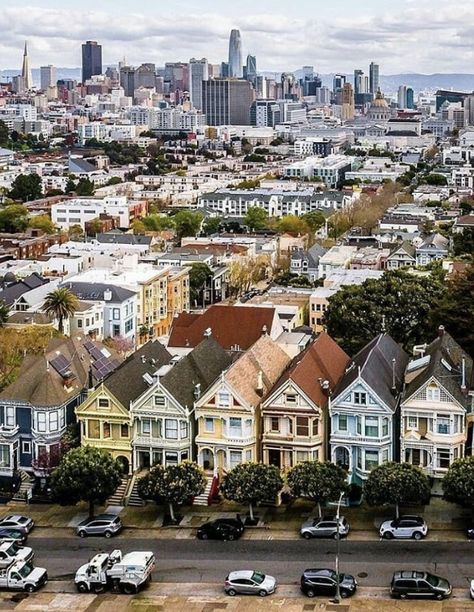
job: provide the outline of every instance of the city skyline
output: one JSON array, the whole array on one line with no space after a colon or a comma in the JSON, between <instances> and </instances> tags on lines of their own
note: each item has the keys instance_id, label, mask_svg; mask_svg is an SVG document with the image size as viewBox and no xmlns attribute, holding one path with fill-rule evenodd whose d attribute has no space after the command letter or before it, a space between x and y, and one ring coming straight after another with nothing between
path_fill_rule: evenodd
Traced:
<instances>
[{"instance_id":1,"label":"city skyline","mask_svg":"<svg viewBox=\"0 0 474 612\"><path fill-rule=\"evenodd\" d=\"M158 13L151 3L145 1L141 12L136 12L129 1L119 0L112 15L105 10L98 11L90 0L84 1L84 10L78 11L66 0L60 4L54 0L30 1L28 7L17 8L12 1L8 0L0 11L0 23L4 36L0 44L1 71L19 69L24 41L28 40L31 67L37 68L48 63L63 67L80 67L81 45L87 39L97 40L103 45L104 65L115 64L125 55L130 63L137 64L148 61L161 65L168 61L187 61L192 57L206 57L211 64L227 60L229 31L234 28L241 30L243 57L250 53L257 56L260 71L292 70L304 64L313 64L318 72L350 72L356 67L364 67L374 60L382 66L385 75L403 72L442 72L471 73L474 60L474 53L471 49L471 24L474 19L474 7L467 7L459 2L450 3L449 7L439 1L416 3L406 0L398 4L396 13L382 13L389 3L370 0L362 7L340 0L318 10L317 16L313 14L308 0L300 0L291 5L291 10L278 0L269 14L264 14L269 3L264 1L259 7L259 14L252 15L253 7L247 0L237 8L229 3L220 3L218 10L209 0L200 3L198 8L190 2L183 0Z\"/></svg>"}]
</instances>

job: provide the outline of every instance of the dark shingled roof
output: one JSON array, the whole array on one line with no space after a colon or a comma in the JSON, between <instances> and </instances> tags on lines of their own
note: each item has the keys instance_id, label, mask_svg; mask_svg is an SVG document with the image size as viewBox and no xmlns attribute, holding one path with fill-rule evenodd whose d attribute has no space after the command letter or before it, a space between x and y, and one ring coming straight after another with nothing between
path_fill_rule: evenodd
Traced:
<instances>
[{"instance_id":1,"label":"dark shingled roof","mask_svg":"<svg viewBox=\"0 0 474 612\"><path fill-rule=\"evenodd\" d=\"M24 294L45 284L49 283L49 279L45 279L43 278L35 272L23 279L7 285L4 289L0 291L0 301L4 301L7 305L11 305L20 297Z\"/></svg>"},{"instance_id":2,"label":"dark shingled roof","mask_svg":"<svg viewBox=\"0 0 474 612\"><path fill-rule=\"evenodd\" d=\"M200 344L184 357L168 372L160 379L161 383L182 406L191 409L196 398L195 393L196 385L200 384L200 394L205 393L218 376L232 364L232 357L220 345L214 338L210 337L204 339Z\"/></svg>"},{"instance_id":3,"label":"dark shingled roof","mask_svg":"<svg viewBox=\"0 0 474 612\"><path fill-rule=\"evenodd\" d=\"M159 368L170 363L172 356L162 344L155 340L147 343L131 355L121 364L119 368L104 380L103 384L127 410L130 406L130 402L136 399L146 391L150 385L143 377L146 374L153 376Z\"/></svg>"},{"instance_id":4,"label":"dark shingled roof","mask_svg":"<svg viewBox=\"0 0 474 612\"><path fill-rule=\"evenodd\" d=\"M427 347L424 355L431 358L420 364L418 375L416 368L407 373L407 383L404 393L404 401L411 397L433 377L464 407L469 408L470 400L466 392L464 395L461 389L462 379L462 361L464 356L465 370L465 383L468 391L474 389L474 381L473 360L457 343L450 334L445 331ZM448 366L444 365L444 361Z\"/></svg>"},{"instance_id":5,"label":"dark shingled roof","mask_svg":"<svg viewBox=\"0 0 474 612\"><path fill-rule=\"evenodd\" d=\"M109 232L104 233L97 233L96 239L99 243L116 244L140 245L145 246L150 246L152 240L151 236L141 235L137 235L125 233Z\"/></svg>"},{"instance_id":6,"label":"dark shingled roof","mask_svg":"<svg viewBox=\"0 0 474 612\"><path fill-rule=\"evenodd\" d=\"M333 400L342 393L358 378L360 369L360 376L365 382L388 407L395 412L397 405L397 395L402 389L405 369L409 358L406 352L387 334L379 334L369 343L353 358L352 363L347 369L342 379L336 388L333 396ZM395 359L395 385L397 394L392 393L393 377L393 359Z\"/></svg>"},{"instance_id":7,"label":"dark shingled roof","mask_svg":"<svg viewBox=\"0 0 474 612\"><path fill-rule=\"evenodd\" d=\"M124 301L135 295L135 292L125 288L110 284L83 282L76 282L72 281L61 284L66 287L80 299L87 301L104 301L104 291L109 290L112 295L112 299L107 301L114 303L119 303Z\"/></svg>"}]
</instances>

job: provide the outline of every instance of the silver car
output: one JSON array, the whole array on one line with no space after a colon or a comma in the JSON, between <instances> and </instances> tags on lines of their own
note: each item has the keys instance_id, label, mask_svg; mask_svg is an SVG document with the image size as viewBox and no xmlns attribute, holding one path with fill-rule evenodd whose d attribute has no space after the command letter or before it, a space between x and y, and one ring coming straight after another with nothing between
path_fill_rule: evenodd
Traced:
<instances>
[{"instance_id":1,"label":"silver car","mask_svg":"<svg viewBox=\"0 0 474 612\"><path fill-rule=\"evenodd\" d=\"M249 571L244 570L231 572L227 577L225 583L225 593L231 596L239 594L258 595L263 597L275 592L277 585L275 578L256 571Z\"/></svg>"},{"instance_id":2,"label":"silver car","mask_svg":"<svg viewBox=\"0 0 474 612\"><path fill-rule=\"evenodd\" d=\"M321 537L322 538L337 538L337 518L332 516L329 517L315 518L311 518L302 525L300 529L300 535L306 539ZM339 536L342 538L346 537L349 533L350 527L345 517L341 516L339 518Z\"/></svg>"},{"instance_id":3,"label":"silver car","mask_svg":"<svg viewBox=\"0 0 474 612\"><path fill-rule=\"evenodd\" d=\"M428 532L428 526L422 517L413 515L406 515L393 520L389 520L382 523L379 530L380 537L387 539L392 539L394 538L401 539L405 538L410 539L420 540L426 536Z\"/></svg>"},{"instance_id":4,"label":"silver car","mask_svg":"<svg viewBox=\"0 0 474 612\"><path fill-rule=\"evenodd\" d=\"M15 529L22 532L22 533L27 534L31 531L34 526L34 522L31 518L20 515L8 515L0 520L0 528L10 528Z\"/></svg>"},{"instance_id":5,"label":"silver car","mask_svg":"<svg viewBox=\"0 0 474 612\"><path fill-rule=\"evenodd\" d=\"M123 525L119 516L112 514L100 514L95 517L82 521L77 527L77 533L80 537L84 538L88 536L103 536L109 538L116 534L121 530Z\"/></svg>"}]
</instances>

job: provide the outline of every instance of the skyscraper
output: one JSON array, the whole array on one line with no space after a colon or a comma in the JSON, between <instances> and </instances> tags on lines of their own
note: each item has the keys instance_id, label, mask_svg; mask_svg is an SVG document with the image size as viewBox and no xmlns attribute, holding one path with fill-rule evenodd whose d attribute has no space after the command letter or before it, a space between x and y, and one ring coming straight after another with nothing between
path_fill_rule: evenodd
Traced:
<instances>
[{"instance_id":1,"label":"skyscraper","mask_svg":"<svg viewBox=\"0 0 474 612\"><path fill-rule=\"evenodd\" d=\"M357 69L355 70L354 71L354 94L357 95L361 93L363 93L364 83L364 73L361 69Z\"/></svg>"},{"instance_id":2,"label":"skyscraper","mask_svg":"<svg viewBox=\"0 0 474 612\"><path fill-rule=\"evenodd\" d=\"M56 86L57 80L56 68L51 65L46 66L42 66L40 69L40 85L42 90L45 91L50 87Z\"/></svg>"},{"instance_id":3,"label":"skyscraper","mask_svg":"<svg viewBox=\"0 0 474 612\"><path fill-rule=\"evenodd\" d=\"M257 76L257 64L255 56L249 54L246 59L245 78L254 84Z\"/></svg>"},{"instance_id":4,"label":"skyscraper","mask_svg":"<svg viewBox=\"0 0 474 612\"><path fill-rule=\"evenodd\" d=\"M94 75L98 75L102 74L102 47L95 41L86 41L86 43L82 45L82 82L84 83Z\"/></svg>"},{"instance_id":5,"label":"skyscraper","mask_svg":"<svg viewBox=\"0 0 474 612\"><path fill-rule=\"evenodd\" d=\"M250 119L250 108L254 98L254 91L251 84L245 80L240 80L229 78L219 78L202 82L203 92L202 98L203 102L202 112L206 115L208 124L213 126L226 125L249 125Z\"/></svg>"},{"instance_id":6,"label":"skyscraper","mask_svg":"<svg viewBox=\"0 0 474 612\"><path fill-rule=\"evenodd\" d=\"M397 98L398 106L401 109L406 109L407 107L407 86L403 85L401 85L398 90L398 94Z\"/></svg>"},{"instance_id":7,"label":"skyscraper","mask_svg":"<svg viewBox=\"0 0 474 612\"><path fill-rule=\"evenodd\" d=\"M200 60L193 58L189 60L189 88L190 100L194 108L198 110L202 110L202 95L203 81L207 81L209 78L209 68L207 59L204 58Z\"/></svg>"},{"instance_id":8,"label":"skyscraper","mask_svg":"<svg viewBox=\"0 0 474 612\"><path fill-rule=\"evenodd\" d=\"M242 63L242 52L241 37L239 29L233 29L230 34L229 47L229 77L242 78L243 74Z\"/></svg>"},{"instance_id":9,"label":"skyscraper","mask_svg":"<svg viewBox=\"0 0 474 612\"><path fill-rule=\"evenodd\" d=\"M28 52L27 43L25 40L24 52L23 57L22 72L23 86L25 90L30 90L33 86L32 72L30 66Z\"/></svg>"},{"instance_id":10,"label":"skyscraper","mask_svg":"<svg viewBox=\"0 0 474 612\"><path fill-rule=\"evenodd\" d=\"M369 92L375 95L379 88L380 83L379 82L379 65L371 62L369 69Z\"/></svg>"},{"instance_id":11,"label":"skyscraper","mask_svg":"<svg viewBox=\"0 0 474 612\"><path fill-rule=\"evenodd\" d=\"M352 85L349 83L344 83L342 90L342 110L341 119L344 121L352 121L355 115L354 96L354 91Z\"/></svg>"}]
</instances>

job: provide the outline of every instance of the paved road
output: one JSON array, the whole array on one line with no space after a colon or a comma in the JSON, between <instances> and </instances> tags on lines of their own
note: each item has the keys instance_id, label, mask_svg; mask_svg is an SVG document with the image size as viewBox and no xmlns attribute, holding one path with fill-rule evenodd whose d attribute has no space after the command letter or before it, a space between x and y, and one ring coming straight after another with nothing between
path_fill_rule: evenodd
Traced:
<instances>
[{"instance_id":1,"label":"paved road","mask_svg":"<svg viewBox=\"0 0 474 612\"><path fill-rule=\"evenodd\" d=\"M153 578L155 582L221 583L229 571L234 569L255 568L276 576L281 584L297 584L302 571L308 567L334 567L336 543L332 541L313 540L287 541L280 540L260 541L243 539L237 542L228 542L166 539L128 538L125 534L111 541L100 538L80 539L76 537L52 538L38 537L33 533L27 542L36 552L36 565L46 567L51 579L64 580L72 579L77 568L97 552L120 548L125 552L132 550L151 550L155 553L157 561ZM469 578L474 578L474 542L469 541L446 543L441 542L387 541L369 542L349 540L341 541L341 571L357 575L360 585L376 587L388 586L393 572L398 569L423 569L438 573L451 581L453 586L467 588Z\"/></svg>"}]
</instances>

